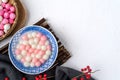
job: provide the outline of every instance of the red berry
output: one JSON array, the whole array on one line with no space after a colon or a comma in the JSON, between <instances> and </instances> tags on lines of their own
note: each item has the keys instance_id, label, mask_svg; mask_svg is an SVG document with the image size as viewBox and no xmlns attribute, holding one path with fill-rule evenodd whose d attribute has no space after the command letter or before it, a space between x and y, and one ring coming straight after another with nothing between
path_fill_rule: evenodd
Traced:
<instances>
[{"instance_id":1,"label":"red berry","mask_svg":"<svg viewBox=\"0 0 120 80\"><path fill-rule=\"evenodd\" d=\"M39 80L39 78L37 77L35 77L35 80Z\"/></svg>"},{"instance_id":2,"label":"red berry","mask_svg":"<svg viewBox=\"0 0 120 80\"><path fill-rule=\"evenodd\" d=\"M80 80L84 80L84 78L80 78Z\"/></svg>"},{"instance_id":3,"label":"red berry","mask_svg":"<svg viewBox=\"0 0 120 80\"><path fill-rule=\"evenodd\" d=\"M47 78L43 78L43 80L47 80Z\"/></svg>"},{"instance_id":4,"label":"red berry","mask_svg":"<svg viewBox=\"0 0 120 80\"><path fill-rule=\"evenodd\" d=\"M42 75L39 75L39 78L42 78Z\"/></svg>"},{"instance_id":5,"label":"red berry","mask_svg":"<svg viewBox=\"0 0 120 80\"><path fill-rule=\"evenodd\" d=\"M73 78L72 80L77 80L77 78Z\"/></svg>"},{"instance_id":6,"label":"red berry","mask_svg":"<svg viewBox=\"0 0 120 80\"><path fill-rule=\"evenodd\" d=\"M91 72L92 70L93 69L88 69L88 72Z\"/></svg>"},{"instance_id":7,"label":"red berry","mask_svg":"<svg viewBox=\"0 0 120 80\"><path fill-rule=\"evenodd\" d=\"M44 74L44 77L47 77L47 74Z\"/></svg>"},{"instance_id":8,"label":"red berry","mask_svg":"<svg viewBox=\"0 0 120 80\"><path fill-rule=\"evenodd\" d=\"M89 75L88 73L86 76L87 79L90 79L91 77L90 73Z\"/></svg>"},{"instance_id":9,"label":"red berry","mask_svg":"<svg viewBox=\"0 0 120 80\"><path fill-rule=\"evenodd\" d=\"M6 76L4 80L9 80L8 76L7 78Z\"/></svg>"},{"instance_id":10,"label":"red berry","mask_svg":"<svg viewBox=\"0 0 120 80\"><path fill-rule=\"evenodd\" d=\"M86 69L88 68L84 68L84 71L88 70Z\"/></svg>"},{"instance_id":11,"label":"red berry","mask_svg":"<svg viewBox=\"0 0 120 80\"><path fill-rule=\"evenodd\" d=\"M25 76L24 78L23 76L22 80L26 80Z\"/></svg>"},{"instance_id":12,"label":"red berry","mask_svg":"<svg viewBox=\"0 0 120 80\"><path fill-rule=\"evenodd\" d=\"M84 71L84 69L81 69L81 71Z\"/></svg>"},{"instance_id":13,"label":"red berry","mask_svg":"<svg viewBox=\"0 0 120 80\"><path fill-rule=\"evenodd\" d=\"M90 66L87 66L87 69L90 69Z\"/></svg>"}]
</instances>

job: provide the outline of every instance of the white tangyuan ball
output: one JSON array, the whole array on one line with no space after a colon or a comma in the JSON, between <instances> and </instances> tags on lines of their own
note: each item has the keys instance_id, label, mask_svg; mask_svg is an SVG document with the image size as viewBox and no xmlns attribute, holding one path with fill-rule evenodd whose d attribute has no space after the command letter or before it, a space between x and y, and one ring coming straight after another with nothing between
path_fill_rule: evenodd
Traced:
<instances>
[{"instance_id":1,"label":"white tangyuan ball","mask_svg":"<svg viewBox=\"0 0 120 80\"><path fill-rule=\"evenodd\" d=\"M4 7L0 6L0 10L4 9L2 8Z\"/></svg>"},{"instance_id":2,"label":"white tangyuan ball","mask_svg":"<svg viewBox=\"0 0 120 80\"><path fill-rule=\"evenodd\" d=\"M18 50L20 48L20 44L19 43L16 47Z\"/></svg>"},{"instance_id":3,"label":"white tangyuan ball","mask_svg":"<svg viewBox=\"0 0 120 80\"><path fill-rule=\"evenodd\" d=\"M23 41L22 43L25 45L29 44L28 43L28 41Z\"/></svg>"},{"instance_id":4,"label":"white tangyuan ball","mask_svg":"<svg viewBox=\"0 0 120 80\"><path fill-rule=\"evenodd\" d=\"M28 56L24 59L28 62L31 62L32 58L29 56Z\"/></svg>"},{"instance_id":5,"label":"white tangyuan ball","mask_svg":"<svg viewBox=\"0 0 120 80\"><path fill-rule=\"evenodd\" d=\"M2 0L3 3L7 3L9 1L7 0Z\"/></svg>"},{"instance_id":6,"label":"white tangyuan ball","mask_svg":"<svg viewBox=\"0 0 120 80\"><path fill-rule=\"evenodd\" d=\"M35 64L31 62L30 65L30 67L34 67L35 65Z\"/></svg>"},{"instance_id":7,"label":"white tangyuan ball","mask_svg":"<svg viewBox=\"0 0 120 80\"><path fill-rule=\"evenodd\" d=\"M4 28L4 32L7 33L8 31L9 30L5 30Z\"/></svg>"},{"instance_id":8,"label":"white tangyuan ball","mask_svg":"<svg viewBox=\"0 0 120 80\"><path fill-rule=\"evenodd\" d=\"M43 58L45 60L46 60L50 57L48 55L44 55Z\"/></svg>"},{"instance_id":9,"label":"white tangyuan ball","mask_svg":"<svg viewBox=\"0 0 120 80\"><path fill-rule=\"evenodd\" d=\"M25 56L27 53L27 51L26 50L22 50L21 55Z\"/></svg>"},{"instance_id":10,"label":"white tangyuan ball","mask_svg":"<svg viewBox=\"0 0 120 80\"><path fill-rule=\"evenodd\" d=\"M41 49L41 46L39 45L38 44L37 49Z\"/></svg>"},{"instance_id":11,"label":"white tangyuan ball","mask_svg":"<svg viewBox=\"0 0 120 80\"><path fill-rule=\"evenodd\" d=\"M18 54L20 55L16 55L16 59L19 60L23 59L22 58L22 55Z\"/></svg>"},{"instance_id":12,"label":"white tangyuan ball","mask_svg":"<svg viewBox=\"0 0 120 80\"><path fill-rule=\"evenodd\" d=\"M37 33L36 32L32 32L31 36L32 34L32 37L36 37Z\"/></svg>"},{"instance_id":13,"label":"white tangyuan ball","mask_svg":"<svg viewBox=\"0 0 120 80\"><path fill-rule=\"evenodd\" d=\"M40 56L42 55L38 54L37 53L36 58L40 59L42 57Z\"/></svg>"},{"instance_id":14,"label":"white tangyuan ball","mask_svg":"<svg viewBox=\"0 0 120 80\"><path fill-rule=\"evenodd\" d=\"M34 39L30 39L29 42L30 45L34 44Z\"/></svg>"},{"instance_id":15,"label":"white tangyuan ball","mask_svg":"<svg viewBox=\"0 0 120 80\"><path fill-rule=\"evenodd\" d=\"M5 30L9 30L10 28L10 24L5 24L4 27Z\"/></svg>"},{"instance_id":16,"label":"white tangyuan ball","mask_svg":"<svg viewBox=\"0 0 120 80\"><path fill-rule=\"evenodd\" d=\"M2 0L0 0L0 6L2 4Z\"/></svg>"},{"instance_id":17,"label":"white tangyuan ball","mask_svg":"<svg viewBox=\"0 0 120 80\"><path fill-rule=\"evenodd\" d=\"M33 54L32 52L31 57L34 58L35 56L34 52Z\"/></svg>"},{"instance_id":18,"label":"white tangyuan ball","mask_svg":"<svg viewBox=\"0 0 120 80\"><path fill-rule=\"evenodd\" d=\"M29 39L32 38L32 34L29 32L27 35L27 36Z\"/></svg>"},{"instance_id":19,"label":"white tangyuan ball","mask_svg":"<svg viewBox=\"0 0 120 80\"><path fill-rule=\"evenodd\" d=\"M50 56L51 55L51 51L49 50L47 50L46 53L46 55Z\"/></svg>"},{"instance_id":20,"label":"white tangyuan ball","mask_svg":"<svg viewBox=\"0 0 120 80\"><path fill-rule=\"evenodd\" d=\"M29 67L30 65L30 63L29 62L25 62L23 63L25 67Z\"/></svg>"},{"instance_id":21,"label":"white tangyuan ball","mask_svg":"<svg viewBox=\"0 0 120 80\"><path fill-rule=\"evenodd\" d=\"M41 46L41 50L46 50L46 46Z\"/></svg>"},{"instance_id":22,"label":"white tangyuan ball","mask_svg":"<svg viewBox=\"0 0 120 80\"><path fill-rule=\"evenodd\" d=\"M46 46L49 45L49 41L47 40L45 43Z\"/></svg>"},{"instance_id":23,"label":"white tangyuan ball","mask_svg":"<svg viewBox=\"0 0 120 80\"><path fill-rule=\"evenodd\" d=\"M36 49L37 47L37 45L35 44L33 44L31 45L33 49Z\"/></svg>"},{"instance_id":24,"label":"white tangyuan ball","mask_svg":"<svg viewBox=\"0 0 120 80\"><path fill-rule=\"evenodd\" d=\"M23 44L23 40L19 40L19 44Z\"/></svg>"},{"instance_id":25,"label":"white tangyuan ball","mask_svg":"<svg viewBox=\"0 0 120 80\"><path fill-rule=\"evenodd\" d=\"M36 38L34 39L34 43L38 44L39 40L40 39Z\"/></svg>"}]
</instances>

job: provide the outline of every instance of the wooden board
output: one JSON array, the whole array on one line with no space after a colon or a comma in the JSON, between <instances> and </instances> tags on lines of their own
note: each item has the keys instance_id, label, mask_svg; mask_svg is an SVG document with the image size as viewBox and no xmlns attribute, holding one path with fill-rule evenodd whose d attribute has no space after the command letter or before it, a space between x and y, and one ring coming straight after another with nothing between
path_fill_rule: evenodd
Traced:
<instances>
[{"instance_id":1,"label":"wooden board","mask_svg":"<svg viewBox=\"0 0 120 80\"><path fill-rule=\"evenodd\" d=\"M49 30L50 32L51 30L51 32L55 37L58 43L59 51L58 50L58 55L57 59L55 63L52 67L52 68L56 66L56 65L60 65L66 62L71 56L70 54L61 42L52 29L47 23L45 19L44 18L42 19L33 25L39 25ZM8 43L7 45L3 47L0 51L3 55L8 53Z\"/></svg>"}]
</instances>

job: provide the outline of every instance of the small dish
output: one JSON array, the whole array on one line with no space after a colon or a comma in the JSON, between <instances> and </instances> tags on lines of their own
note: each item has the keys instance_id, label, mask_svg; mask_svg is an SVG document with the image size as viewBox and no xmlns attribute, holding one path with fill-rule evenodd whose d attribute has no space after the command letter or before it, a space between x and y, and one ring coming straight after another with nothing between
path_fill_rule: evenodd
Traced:
<instances>
[{"instance_id":1,"label":"small dish","mask_svg":"<svg viewBox=\"0 0 120 80\"><path fill-rule=\"evenodd\" d=\"M16 1L17 0L9 0L8 3L9 3L15 7L15 13L16 17L13 23L10 28L7 32L8 33L6 33L2 36L0 36L0 41L4 39L11 34L14 29L15 28L18 21L18 18L20 14L18 12L18 5Z\"/></svg>"}]
</instances>

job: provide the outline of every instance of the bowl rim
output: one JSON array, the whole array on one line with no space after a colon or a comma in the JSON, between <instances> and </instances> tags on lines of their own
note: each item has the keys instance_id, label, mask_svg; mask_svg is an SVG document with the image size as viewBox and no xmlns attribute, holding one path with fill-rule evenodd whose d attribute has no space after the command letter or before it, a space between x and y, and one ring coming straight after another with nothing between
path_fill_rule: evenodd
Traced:
<instances>
[{"instance_id":1,"label":"bowl rim","mask_svg":"<svg viewBox=\"0 0 120 80\"><path fill-rule=\"evenodd\" d=\"M50 69L50 67L52 67L56 60L58 55L58 45L57 41L55 37L52 33L53 32L51 32L47 29L41 26L35 25L28 25L30 26L25 26L17 31L11 38L9 43L8 52L9 58L11 62L17 70L18 70L23 73L32 75L36 75L44 72ZM27 28L28 27L36 27L41 28L45 30L50 33L53 38L54 38L56 47L56 55L51 65L42 71L37 73L30 73L29 71L29 73L22 70L17 67L14 63L10 56L11 56L10 51L10 46L12 43L11 42L16 34L23 29Z\"/></svg>"}]
</instances>

